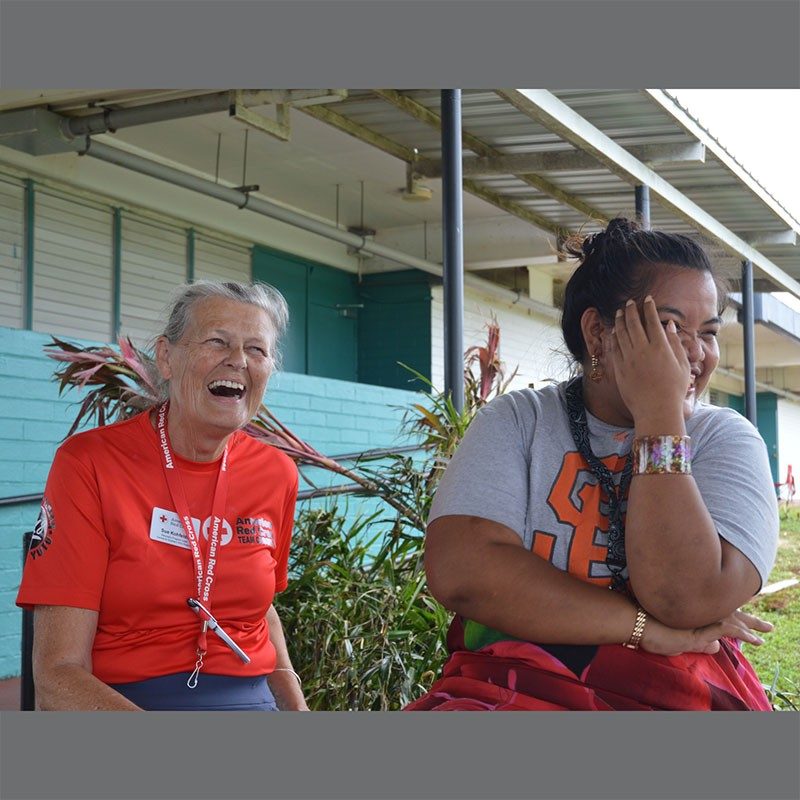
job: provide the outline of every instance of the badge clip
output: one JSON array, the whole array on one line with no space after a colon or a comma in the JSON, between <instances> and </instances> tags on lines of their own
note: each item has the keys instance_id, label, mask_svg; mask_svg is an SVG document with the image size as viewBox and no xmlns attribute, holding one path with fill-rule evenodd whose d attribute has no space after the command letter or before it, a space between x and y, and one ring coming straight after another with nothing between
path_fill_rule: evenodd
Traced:
<instances>
[{"instance_id":1,"label":"badge clip","mask_svg":"<svg viewBox=\"0 0 800 800\"><path fill-rule=\"evenodd\" d=\"M196 598L188 598L187 603L191 609L203 619L204 625L213 631L241 660L245 664L250 663L250 658L233 640L206 608Z\"/></svg>"}]
</instances>

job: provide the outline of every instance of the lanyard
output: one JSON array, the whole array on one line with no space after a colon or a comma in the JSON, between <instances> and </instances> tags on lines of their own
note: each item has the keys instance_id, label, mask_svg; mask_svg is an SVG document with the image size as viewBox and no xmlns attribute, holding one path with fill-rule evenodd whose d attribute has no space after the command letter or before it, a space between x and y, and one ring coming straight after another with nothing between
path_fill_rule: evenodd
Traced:
<instances>
[{"instance_id":1,"label":"lanyard","mask_svg":"<svg viewBox=\"0 0 800 800\"><path fill-rule=\"evenodd\" d=\"M157 415L157 427L164 474L172 500L191 548L196 582L197 597L206 609L210 608L211 591L215 578L221 527L228 490L229 474L227 469L228 453L227 443L224 449L212 501L212 521L206 561L205 565L196 533L194 529L180 475L174 460L167 430L166 420L168 403L164 403L159 409ZM207 651L207 635L208 620L204 618L197 642L197 663L188 683L190 688L197 686L197 676L203 664L203 658Z\"/></svg>"}]
</instances>

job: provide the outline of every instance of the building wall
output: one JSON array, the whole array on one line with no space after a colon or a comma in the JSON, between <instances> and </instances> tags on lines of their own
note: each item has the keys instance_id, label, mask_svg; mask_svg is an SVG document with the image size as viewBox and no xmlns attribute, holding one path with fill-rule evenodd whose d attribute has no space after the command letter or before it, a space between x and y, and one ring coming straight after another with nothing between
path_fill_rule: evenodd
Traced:
<instances>
[{"instance_id":1,"label":"building wall","mask_svg":"<svg viewBox=\"0 0 800 800\"><path fill-rule=\"evenodd\" d=\"M784 398L779 397L777 403L778 455L778 482L785 482L789 466L791 465L796 487L800 491L800 404ZM795 500L800 496L796 495Z\"/></svg>"},{"instance_id":2,"label":"building wall","mask_svg":"<svg viewBox=\"0 0 800 800\"><path fill-rule=\"evenodd\" d=\"M524 388L532 384L538 389L548 380L564 380L569 374L569 362L558 325L554 320L538 315L528 309L517 309L511 304L503 303L466 288L464 302L464 347L486 344L486 326L495 315L500 328L500 355L509 376L516 367L519 371L511 384L511 388ZM442 286L432 288L431 325L432 356L431 361L432 381L437 388L443 387L444 362L443 339L443 301Z\"/></svg>"},{"instance_id":3,"label":"building wall","mask_svg":"<svg viewBox=\"0 0 800 800\"><path fill-rule=\"evenodd\" d=\"M42 492L55 448L68 430L75 415L77 394L71 391L59 398L57 385L50 379L56 364L43 355L42 349L50 337L41 333L0 327L0 498ZM281 421L324 454L335 455L403 443L398 437L402 411L415 396L412 392L303 375L284 373L273 376L265 398L270 408ZM0 678L18 674L19 666L21 612L14 605L22 564L22 534L33 526L38 513L38 502L0 507Z\"/></svg>"},{"instance_id":4,"label":"building wall","mask_svg":"<svg viewBox=\"0 0 800 800\"><path fill-rule=\"evenodd\" d=\"M361 381L400 388L417 388L418 383L403 364L429 379L431 374L432 341L431 336L431 276L415 270L364 276L359 285L360 306L358 310L359 332L359 375Z\"/></svg>"},{"instance_id":5,"label":"building wall","mask_svg":"<svg viewBox=\"0 0 800 800\"><path fill-rule=\"evenodd\" d=\"M756 392L756 420L758 430L766 445L773 480L776 484L783 479L779 477L779 451L780 447L778 413L778 396L771 392ZM728 406L745 415L745 399L743 395L728 395Z\"/></svg>"}]
</instances>

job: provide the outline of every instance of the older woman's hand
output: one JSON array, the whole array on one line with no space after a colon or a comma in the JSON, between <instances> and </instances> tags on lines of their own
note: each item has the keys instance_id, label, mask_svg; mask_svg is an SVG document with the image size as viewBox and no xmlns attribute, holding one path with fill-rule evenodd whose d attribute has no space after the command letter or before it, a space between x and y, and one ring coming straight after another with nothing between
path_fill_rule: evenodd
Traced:
<instances>
[{"instance_id":1,"label":"older woman's hand","mask_svg":"<svg viewBox=\"0 0 800 800\"><path fill-rule=\"evenodd\" d=\"M769 622L753 615L737 610L721 621L699 628L688 630L670 628L648 615L641 646L645 651L667 656L672 656L687 652L714 654L719 651L719 639L725 636L758 646L764 641L752 631L769 632L774 626Z\"/></svg>"}]
</instances>

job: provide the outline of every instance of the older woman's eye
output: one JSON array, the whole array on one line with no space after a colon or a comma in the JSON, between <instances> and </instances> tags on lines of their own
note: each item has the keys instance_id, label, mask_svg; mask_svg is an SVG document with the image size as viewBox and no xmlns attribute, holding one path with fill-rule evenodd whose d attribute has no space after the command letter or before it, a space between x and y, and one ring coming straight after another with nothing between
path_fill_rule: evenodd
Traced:
<instances>
[{"instance_id":1,"label":"older woman's eye","mask_svg":"<svg viewBox=\"0 0 800 800\"><path fill-rule=\"evenodd\" d=\"M710 341L718 336L719 330L708 330L701 333L701 337Z\"/></svg>"},{"instance_id":2,"label":"older woman's eye","mask_svg":"<svg viewBox=\"0 0 800 800\"><path fill-rule=\"evenodd\" d=\"M252 353L259 356L266 358L267 356L267 351L263 348L259 346L251 346L247 348L248 352Z\"/></svg>"},{"instance_id":3,"label":"older woman's eye","mask_svg":"<svg viewBox=\"0 0 800 800\"><path fill-rule=\"evenodd\" d=\"M212 337L208 339L204 342L217 346L225 346L225 341L218 337Z\"/></svg>"}]
</instances>

